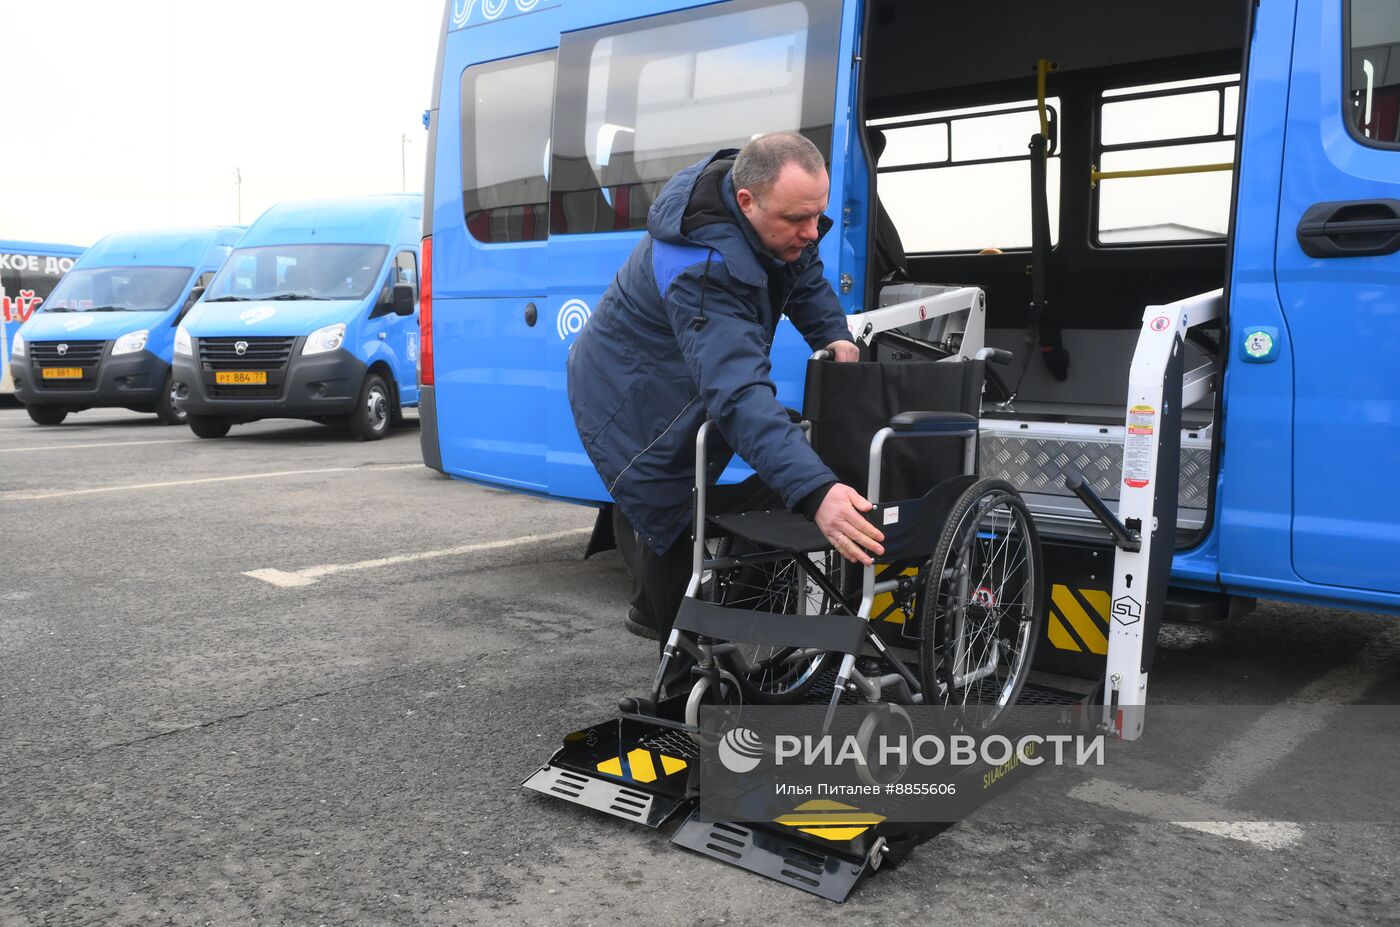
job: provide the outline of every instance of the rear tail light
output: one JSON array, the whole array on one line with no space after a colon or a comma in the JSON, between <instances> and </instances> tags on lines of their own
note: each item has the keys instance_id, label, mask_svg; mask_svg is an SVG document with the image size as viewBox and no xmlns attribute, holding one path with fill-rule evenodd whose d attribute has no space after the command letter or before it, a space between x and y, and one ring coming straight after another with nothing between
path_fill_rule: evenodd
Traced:
<instances>
[{"instance_id":1,"label":"rear tail light","mask_svg":"<svg viewBox=\"0 0 1400 927\"><path fill-rule=\"evenodd\" d=\"M419 314L420 334L420 383L424 386L434 386L434 364L432 322L432 240L430 236L423 238L421 247L420 310Z\"/></svg>"}]
</instances>

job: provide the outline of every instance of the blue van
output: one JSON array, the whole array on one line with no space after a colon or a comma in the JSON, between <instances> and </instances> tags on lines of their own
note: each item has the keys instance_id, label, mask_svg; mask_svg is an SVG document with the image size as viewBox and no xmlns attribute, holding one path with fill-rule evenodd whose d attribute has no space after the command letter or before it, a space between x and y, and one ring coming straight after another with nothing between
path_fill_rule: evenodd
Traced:
<instances>
[{"instance_id":1,"label":"blue van","mask_svg":"<svg viewBox=\"0 0 1400 927\"><path fill-rule=\"evenodd\" d=\"M595 546L628 527L609 518L610 498L580 447L564 393L567 350L644 229L651 200L676 171L764 131L800 130L829 157L831 230L818 247L829 281L848 314L912 305L914 318L951 286L975 287L986 299L943 339L950 354L986 343L1017 355L983 403L981 473L1012 481L1027 497L1052 563L1049 634L1040 651L1108 663L1106 702L1142 705L1157 623L1164 617L1226 617L1261 597L1400 613L1400 485L1389 475L1400 460L1400 232L1400 74L1387 66L1400 52L1400 7L1391 0L1183 0L1177 3L902 3L889 0L623 0L605 4L506 0L447 4L431 107L424 250L422 447L426 464L454 477L599 506ZM784 405L799 406L806 348L786 321L772 342L773 375ZM1126 525L1121 535L1106 531L1063 482L1074 468ZM1135 533L1141 550L1114 548Z\"/></svg>"},{"instance_id":2,"label":"blue van","mask_svg":"<svg viewBox=\"0 0 1400 927\"><path fill-rule=\"evenodd\" d=\"M0 395L13 395L14 387L10 369L9 353L13 337L21 325L35 312L85 249L73 245L20 241L0 240Z\"/></svg>"},{"instance_id":3,"label":"blue van","mask_svg":"<svg viewBox=\"0 0 1400 927\"><path fill-rule=\"evenodd\" d=\"M356 440L378 440L402 417L402 409L418 405L418 266L422 197L414 193L276 204L259 217L177 333L175 349L175 392L195 434L206 439L225 436L232 425L276 416L347 425Z\"/></svg>"},{"instance_id":4,"label":"blue van","mask_svg":"<svg viewBox=\"0 0 1400 927\"><path fill-rule=\"evenodd\" d=\"M171 359L177 325L224 262L244 231L240 226L112 233L87 249L32 316L15 332L10 351L15 394L35 423L57 425L70 413L93 407L124 407L141 412L154 412L163 424L183 424L184 414L172 397Z\"/></svg>"}]
</instances>

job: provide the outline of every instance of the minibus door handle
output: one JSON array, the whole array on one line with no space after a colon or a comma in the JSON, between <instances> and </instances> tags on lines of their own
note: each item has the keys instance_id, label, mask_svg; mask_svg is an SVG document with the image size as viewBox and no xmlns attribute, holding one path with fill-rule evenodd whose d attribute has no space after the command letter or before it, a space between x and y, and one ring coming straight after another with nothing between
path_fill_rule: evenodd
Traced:
<instances>
[{"instance_id":1,"label":"minibus door handle","mask_svg":"<svg viewBox=\"0 0 1400 927\"><path fill-rule=\"evenodd\" d=\"M1314 258L1334 258L1387 255L1400 251L1400 200L1391 199L1316 203L1305 212L1297 227L1297 239L1304 253Z\"/></svg>"}]
</instances>

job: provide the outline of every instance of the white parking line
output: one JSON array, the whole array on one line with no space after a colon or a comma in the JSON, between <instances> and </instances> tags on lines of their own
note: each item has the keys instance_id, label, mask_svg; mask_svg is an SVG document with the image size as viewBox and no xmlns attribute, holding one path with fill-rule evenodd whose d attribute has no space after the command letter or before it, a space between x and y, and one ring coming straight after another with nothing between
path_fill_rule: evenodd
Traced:
<instances>
[{"instance_id":1,"label":"white parking line","mask_svg":"<svg viewBox=\"0 0 1400 927\"><path fill-rule=\"evenodd\" d=\"M188 443L203 440L198 438L158 440L146 441L132 441L80 444L70 444L0 449L0 453L8 453L95 448L147 445L159 445L177 443Z\"/></svg>"},{"instance_id":2,"label":"white parking line","mask_svg":"<svg viewBox=\"0 0 1400 927\"><path fill-rule=\"evenodd\" d=\"M462 555L491 550L497 550L585 535L591 532L592 528L580 528L539 535L531 535L496 541L480 543L451 548L349 563L314 566L295 571L285 571L273 568L264 568L246 571L244 575L284 588L312 585L324 576L345 572L364 570L443 557Z\"/></svg>"},{"instance_id":3,"label":"white parking line","mask_svg":"<svg viewBox=\"0 0 1400 927\"><path fill-rule=\"evenodd\" d=\"M1203 801L1226 801L1269 772L1275 764L1286 757L1307 737L1324 729L1332 712L1346 705L1358 703L1365 693L1381 681L1383 661L1375 659L1391 652L1400 638L1400 628L1392 626L1377 634L1346 663L1331 670L1309 683L1262 716L1226 749L1220 751L1205 768L1201 784L1192 794Z\"/></svg>"},{"instance_id":4,"label":"white parking line","mask_svg":"<svg viewBox=\"0 0 1400 927\"><path fill-rule=\"evenodd\" d=\"M1172 824L1277 850L1300 840L1303 831L1299 823L1254 821L1223 806L1287 758L1306 737L1325 729L1330 714L1347 705L1356 703L1381 680L1387 657L1400 642L1400 628L1390 626L1375 636L1347 663L1326 672L1265 713L1230 744L1217 752L1203 768L1201 782L1188 796L1138 789L1104 780L1095 780L1072 789L1071 797L1125 811L1170 818Z\"/></svg>"},{"instance_id":5,"label":"white parking line","mask_svg":"<svg viewBox=\"0 0 1400 927\"><path fill-rule=\"evenodd\" d=\"M214 483L274 478L278 477L358 471L375 472L422 468L422 463L396 465L368 465L357 467L342 467L283 471L138 484L77 490L67 490L49 493L31 493L19 492L0 495L0 501L31 501L85 495Z\"/></svg>"},{"instance_id":6,"label":"white parking line","mask_svg":"<svg viewBox=\"0 0 1400 927\"><path fill-rule=\"evenodd\" d=\"M1254 844L1270 850L1281 849L1295 844L1302 836L1302 828L1295 822L1250 820L1247 815L1190 797L1137 788L1101 779L1095 779L1075 787L1069 793L1070 797L1127 813L1167 821L1174 825Z\"/></svg>"}]
</instances>

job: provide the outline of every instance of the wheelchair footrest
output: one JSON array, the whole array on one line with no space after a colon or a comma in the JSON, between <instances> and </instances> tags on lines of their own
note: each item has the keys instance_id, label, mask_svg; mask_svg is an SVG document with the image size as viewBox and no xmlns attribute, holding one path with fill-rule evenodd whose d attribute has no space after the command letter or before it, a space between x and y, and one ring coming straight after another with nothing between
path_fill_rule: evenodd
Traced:
<instances>
[{"instance_id":1,"label":"wheelchair footrest","mask_svg":"<svg viewBox=\"0 0 1400 927\"><path fill-rule=\"evenodd\" d=\"M672 842L683 847L833 901L844 902L856 885L886 862L897 863L911 851L913 846L949 826L945 824L928 826L920 833L901 832L897 837L884 835L872 828L851 839L826 839L778 824L747 824L709 820L697 810L691 813L672 836Z\"/></svg>"},{"instance_id":2,"label":"wheelchair footrest","mask_svg":"<svg viewBox=\"0 0 1400 927\"><path fill-rule=\"evenodd\" d=\"M860 653L867 622L855 616L835 614L809 615L780 614L728 607L692 598L684 598L674 626L688 632L720 640L781 647L808 647L844 653Z\"/></svg>"},{"instance_id":3,"label":"wheelchair footrest","mask_svg":"<svg viewBox=\"0 0 1400 927\"><path fill-rule=\"evenodd\" d=\"M636 716L622 716L567 735L561 748L522 784L528 789L653 828L661 828L696 801L689 785L700 751L687 734L664 723L684 713L684 698L664 700L658 707L659 721Z\"/></svg>"},{"instance_id":4,"label":"wheelchair footrest","mask_svg":"<svg viewBox=\"0 0 1400 927\"><path fill-rule=\"evenodd\" d=\"M542 767L523 783L526 788L653 828L663 827L687 802L685 798L647 792L606 777L586 774L550 763Z\"/></svg>"}]
</instances>

